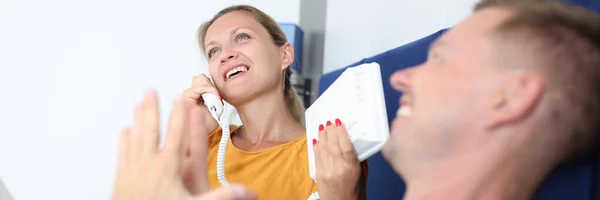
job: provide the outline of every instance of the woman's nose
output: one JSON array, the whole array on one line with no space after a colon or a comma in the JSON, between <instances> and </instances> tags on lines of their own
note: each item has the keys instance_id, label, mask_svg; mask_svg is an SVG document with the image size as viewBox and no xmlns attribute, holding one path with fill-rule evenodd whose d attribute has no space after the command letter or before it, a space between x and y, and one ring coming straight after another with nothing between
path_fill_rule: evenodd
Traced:
<instances>
[{"instance_id":1,"label":"woman's nose","mask_svg":"<svg viewBox=\"0 0 600 200\"><path fill-rule=\"evenodd\" d=\"M234 51L223 51L221 54L221 63L225 63L229 61L230 60L236 59L239 55L240 54Z\"/></svg>"},{"instance_id":2,"label":"woman's nose","mask_svg":"<svg viewBox=\"0 0 600 200\"><path fill-rule=\"evenodd\" d=\"M411 86L411 81L414 74L416 70L416 67L412 67L406 69L395 72L390 78L390 82L393 88L396 90L403 92L408 91Z\"/></svg>"}]
</instances>

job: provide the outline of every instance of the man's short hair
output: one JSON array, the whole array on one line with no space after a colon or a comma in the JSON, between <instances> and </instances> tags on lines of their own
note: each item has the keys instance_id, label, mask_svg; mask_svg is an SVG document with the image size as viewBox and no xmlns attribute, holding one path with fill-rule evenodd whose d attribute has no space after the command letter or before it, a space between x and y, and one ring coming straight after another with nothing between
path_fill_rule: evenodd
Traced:
<instances>
[{"instance_id":1,"label":"man's short hair","mask_svg":"<svg viewBox=\"0 0 600 200\"><path fill-rule=\"evenodd\" d=\"M600 130L600 16L592 11L576 6L552 0L482 0L475 6L475 11L491 7L505 9L509 11L512 15L500 25L494 29L493 34L499 34L501 38L520 40L522 47L530 50L526 53L534 58L535 64L546 78L547 87L545 94L550 98L547 112L543 117L545 121L544 126L551 126L549 130L556 130L558 134L568 134L566 138L568 149L565 160L571 160L584 157L591 153L597 153Z\"/></svg>"}]
</instances>

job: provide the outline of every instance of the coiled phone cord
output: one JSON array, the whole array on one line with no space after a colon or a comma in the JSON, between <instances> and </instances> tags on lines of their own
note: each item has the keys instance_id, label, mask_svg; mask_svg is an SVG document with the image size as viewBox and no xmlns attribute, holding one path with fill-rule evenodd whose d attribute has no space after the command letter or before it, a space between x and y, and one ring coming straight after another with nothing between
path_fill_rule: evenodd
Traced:
<instances>
[{"instance_id":1,"label":"coiled phone cord","mask_svg":"<svg viewBox=\"0 0 600 200\"><path fill-rule=\"evenodd\" d=\"M228 142L229 137L230 139L230 129L229 125L230 121L230 117L232 110L228 112L224 105L224 114L226 115L221 118L223 120L218 120L218 118L217 117L217 121L222 130L222 134L219 145L218 149L217 158L217 176L218 180L223 187L228 185L228 182L225 176L225 155L226 149Z\"/></svg>"},{"instance_id":2,"label":"coiled phone cord","mask_svg":"<svg viewBox=\"0 0 600 200\"><path fill-rule=\"evenodd\" d=\"M228 141L230 137L230 133L229 124L227 123L223 124L221 121L220 125L222 129L222 135L219 146L217 156L217 174L218 180L222 186L227 186L228 182L225 176L225 166L224 168L225 160L225 154Z\"/></svg>"},{"instance_id":3,"label":"coiled phone cord","mask_svg":"<svg viewBox=\"0 0 600 200\"><path fill-rule=\"evenodd\" d=\"M318 192L316 192L312 193L309 197L308 200L316 200L320 199L319 194L318 196Z\"/></svg>"},{"instance_id":4,"label":"coiled phone cord","mask_svg":"<svg viewBox=\"0 0 600 200\"><path fill-rule=\"evenodd\" d=\"M230 128L229 124L232 110L228 112L224 112L225 116L220 119L224 120L217 120L218 123L222 130L222 134L219 145L218 149L217 158L217 176L218 180L223 187L227 186L228 182L225 176L225 154L229 138L230 138ZM308 198L308 200L316 200L320 199L318 192L313 192Z\"/></svg>"}]
</instances>

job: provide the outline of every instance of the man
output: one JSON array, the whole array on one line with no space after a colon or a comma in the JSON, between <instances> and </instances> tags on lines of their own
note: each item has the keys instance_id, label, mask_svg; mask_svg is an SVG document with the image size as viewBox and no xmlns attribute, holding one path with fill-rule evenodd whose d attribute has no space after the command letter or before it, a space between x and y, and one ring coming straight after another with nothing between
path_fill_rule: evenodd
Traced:
<instances>
[{"instance_id":1,"label":"man","mask_svg":"<svg viewBox=\"0 0 600 200\"><path fill-rule=\"evenodd\" d=\"M391 78L391 83L396 89L404 92L398 114L392 125L392 135L383 150L384 156L407 183L406 199L530 199L545 177L560 163L584 156L598 147L598 136L600 129L600 17L588 11L554 1L511 0L485 0L476 5L476 12L435 41L431 46L428 60L421 65L397 72Z\"/></svg>"},{"instance_id":2,"label":"man","mask_svg":"<svg viewBox=\"0 0 600 200\"><path fill-rule=\"evenodd\" d=\"M430 55L426 63L397 73L390 79L395 88L404 92L397 118L393 121L392 134L383 151L384 155L407 183L406 199L528 199L550 171L560 163L583 156L593 151L597 144L600 123L600 17L587 11L552 1L516 0L483 0L477 7L475 13L449 31L431 46ZM119 167L115 189L114 199L186 199L194 197L184 187L181 171L186 138L193 137L194 123L198 118L195 105L184 106L180 99L175 105L170 119L167 138L163 150L158 150L158 118L156 98L151 91L137 110L132 128L124 130L121 145ZM195 199L252 199L257 195L241 187L210 192Z\"/></svg>"}]
</instances>

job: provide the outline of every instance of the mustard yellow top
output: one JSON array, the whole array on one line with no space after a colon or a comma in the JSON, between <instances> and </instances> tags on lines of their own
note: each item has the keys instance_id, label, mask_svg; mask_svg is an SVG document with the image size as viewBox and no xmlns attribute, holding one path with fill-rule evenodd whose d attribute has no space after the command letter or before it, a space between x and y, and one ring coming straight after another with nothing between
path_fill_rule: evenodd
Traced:
<instances>
[{"instance_id":1,"label":"mustard yellow top","mask_svg":"<svg viewBox=\"0 0 600 200\"><path fill-rule=\"evenodd\" d=\"M311 178L309 173L308 162L307 144L306 136L304 136L289 142L257 152L248 152L238 149L232 144L231 139L228 142L225 157L225 177L229 183L240 183L258 193L258 200L306 200L312 193L317 191L317 185ZM208 178L211 189L221 187L217 177L216 166L217 160L218 148L222 133L221 129L219 128L209 135L208 144ZM367 169L366 162L362 162L363 177L366 182L366 177ZM238 127L234 126L230 126L232 134Z\"/></svg>"},{"instance_id":2,"label":"mustard yellow top","mask_svg":"<svg viewBox=\"0 0 600 200\"><path fill-rule=\"evenodd\" d=\"M228 141L225 158L225 176L229 183L241 183L260 194L258 200L291 200L295 199L302 200L306 200L312 193L317 191L317 185L311 178L309 174L306 136L271 148L256 152L246 152L235 147L230 140ZM221 187L217 177L216 168L218 148L222 133L220 128L219 128L209 135L208 158L208 176L210 187L215 188ZM231 126L231 132L233 132L239 127Z\"/></svg>"}]
</instances>

